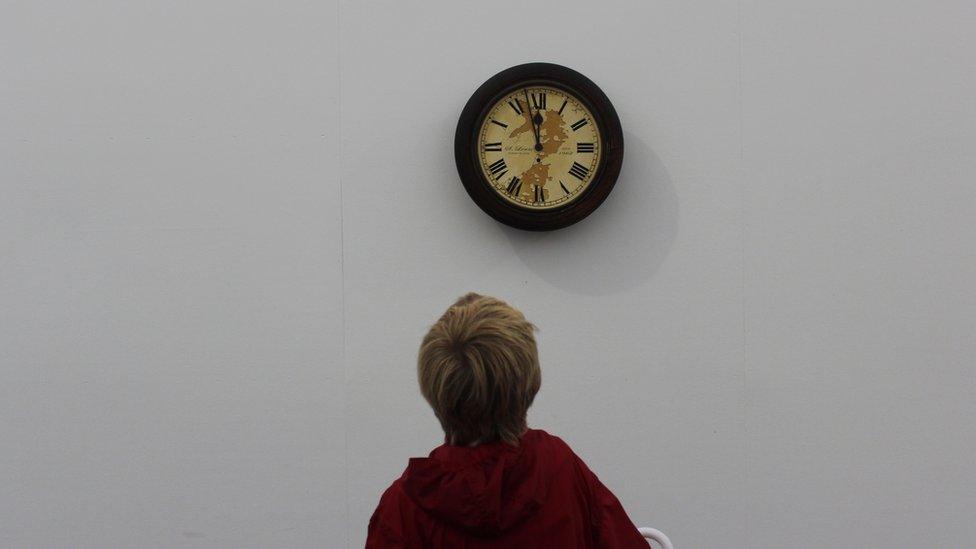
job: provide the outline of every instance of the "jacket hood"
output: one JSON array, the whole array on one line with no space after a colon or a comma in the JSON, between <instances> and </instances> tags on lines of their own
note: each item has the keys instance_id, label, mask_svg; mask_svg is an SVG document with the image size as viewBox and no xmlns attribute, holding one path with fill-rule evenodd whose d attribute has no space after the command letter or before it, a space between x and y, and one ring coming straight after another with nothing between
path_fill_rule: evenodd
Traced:
<instances>
[{"instance_id":1,"label":"jacket hood","mask_svg":"<svg viewBox=\"0 0 976 549\"><path fill-rule=\"evenodd\" d=\"M513 528L532 515L545 503L550 483L553 452L545 442L545 432L529 430L523 437L518 447L501 442L486 443L475 447L442 446L434 450L428 458L412 458L403 476L403 484L406 495L420 507L440 520L477 535L489 537L499 535Z\"/></svg>"}]
</instances>

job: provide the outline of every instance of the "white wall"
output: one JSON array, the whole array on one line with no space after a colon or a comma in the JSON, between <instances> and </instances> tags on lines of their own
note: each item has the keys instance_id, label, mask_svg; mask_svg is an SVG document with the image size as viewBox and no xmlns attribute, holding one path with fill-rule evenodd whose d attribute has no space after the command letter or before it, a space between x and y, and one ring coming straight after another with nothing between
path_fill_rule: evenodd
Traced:
<instances>
[{"instance_id":1,"label":"white wall","mask_svg":"<svg viewBox=\"0 0 976 549\"><path fill-rule=\"evenodd\" d=\"M438 426L415 389L414 356L423 331L453 298L470 289L503 296L539 324L545 381L530 422L565 437L619 496L636 521L666 530L681 548L892 547L974 545L976 380L971 358L976 352L976 189L976 37L972 2L494 2L111 2L78 4L35 0L2 4L0 36L0 545L15 547L359 547L378 495L407 463L439 442ZM475 87L500 69L535 59L567 64L592 77L612 98L624 125L627 150L619 186L597 213L576 226L550 234L527 234L500 226L479 211L458 183L451 149L457 114Z\"/></svg>"},{"instance_id":2,"label":"white wall","mask_svg":"<svg viewBox=\"0 0 976 549\"><path fill-rule=\"evenodd\" d=\"M345 424L343 387L337 105L336 5L221 2L30 2L5 2L0 13L0 509L0 547L312 547L345 530Z\"/></svg>"}]
</instances>

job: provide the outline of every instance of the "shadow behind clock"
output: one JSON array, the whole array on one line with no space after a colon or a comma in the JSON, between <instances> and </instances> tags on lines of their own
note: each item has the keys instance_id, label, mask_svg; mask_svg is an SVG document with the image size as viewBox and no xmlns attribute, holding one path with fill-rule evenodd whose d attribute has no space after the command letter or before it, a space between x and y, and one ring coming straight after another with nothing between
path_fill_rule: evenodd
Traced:
<instances>
[{"instance_id":1,"label":"shadow behind clock","mask_svg":"<svg viewBox=\"0 0 976 549\"><path fill-rule=\"evenodd\" d=\"M604 295L633 287L654 275L667 256L673 244L679 222L677 198L668 173L657 155L635 135L625 133L628 152L615 188L601 207L591 215L576 224L551 232L528 232L497 224L509 240L518 257L536 274L556 287L577 294Z\"/></svg>"}]
</instances>

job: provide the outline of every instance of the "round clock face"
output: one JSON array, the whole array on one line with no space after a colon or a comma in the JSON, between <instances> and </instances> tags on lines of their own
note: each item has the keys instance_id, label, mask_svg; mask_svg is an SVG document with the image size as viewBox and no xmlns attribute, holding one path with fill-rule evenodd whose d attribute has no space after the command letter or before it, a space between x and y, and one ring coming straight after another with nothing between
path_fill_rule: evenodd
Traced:
<instances>
[{"instance_id":1,"label":"round clock face","mask_svg":"<svg viewBox=\"0 0 976 549\"><path fill-rule=\"evenodd\" d=\"M564 206L582 196L596 175L602 154L600 132L594 116L580 98L567 91L551 86L530 86L513 90L499 98L490 108L481 125L479 133L479 165L482 174L502 199L522 208L537 210L548 210Z\"/></svg>"},{"instance_id":2,"label":"round clock face","mask_svg":"<svg viewBox=\"0 0 976 549\"><path fill-rule=\"evenodd\" d=\"M531 62L502 71L483 84L468 101L459 120L455 137L455 157L461 181L469 195L483 211L505 224L525 230L553 230L570 225L592 213L607 197L615 184L622 163L623 139L619 120L611 103L599 87L580 73L559 65Z\"/></svg>"}]
</instances>

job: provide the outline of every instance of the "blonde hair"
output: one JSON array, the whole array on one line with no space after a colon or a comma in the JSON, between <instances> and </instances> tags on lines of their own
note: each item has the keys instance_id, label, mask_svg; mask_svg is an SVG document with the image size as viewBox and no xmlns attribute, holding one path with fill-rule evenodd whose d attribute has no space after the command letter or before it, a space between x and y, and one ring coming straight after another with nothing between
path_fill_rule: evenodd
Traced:
<instances>
[{"instance_id":1,"label":"blonde hair","mask_svg":"<svg viewBox=\"0 0 976 549\"><path fill-rule=\"evenodd\" d=\"M527 428L526 414L541 384L541 372L533 333L535 328L518 310L495 298L469 293L456 301L429 330L421 344L418 360L418 376L421 392L433 409L444 430L446 444L467 445L497 440L516 445Z\"/></svg>"}]
</instances>

